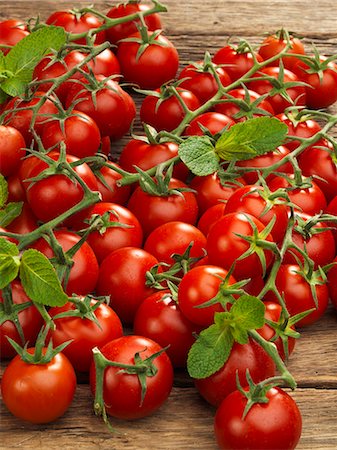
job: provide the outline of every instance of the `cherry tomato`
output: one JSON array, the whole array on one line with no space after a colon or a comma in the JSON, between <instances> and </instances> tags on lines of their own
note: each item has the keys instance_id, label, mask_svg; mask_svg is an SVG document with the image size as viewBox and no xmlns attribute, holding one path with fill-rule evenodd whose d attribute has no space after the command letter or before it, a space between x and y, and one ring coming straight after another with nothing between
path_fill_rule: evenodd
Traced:
<instances>
[{"instance_id":1,"label":"cherry tomato","mask_svg":"<svg viewBox=\"0 0 337 450\"><path fill-rule=\"evenodd\" d=\"M275 117L280 120L287 125L288 129L287 135L292 137L309 138L313 136L321 130L321 126L316 121L312 119L303 118L297 120L296 116L292 117L291 113L287 115L285 114L280 114ZM300 141L296 140L290 140L285 144L289 150L293 150L300 145Z\"/></svg>"},{"instance_id":2,"label":"cherry tomato","mask_svg":"<svg viewBox=\"0 0 337 450\"><path fill-rule=\"evenodd\" d=\"M25 155L26 151L24 150L26 146L25 141L21 133L16 129L10 126L6 126L0 125L0 172L3 176L7 177L14 174L17 170L20 164L22 159Z\"/></svg>"},{"instance_id":3,"label":"cherry tomato","mask_svg":"<svg viewBox=\"0 0 337 450\"><path fill-rule=\"evenodd\" d=\"M225 207L225 203L218 203L208 208L201 216L198 222L197 226L200 231L207 237L207 236L212 225L224 215Z\"/></svg>"},{"instance_id":4,"label":"cherry tomato","mask_svg":"<svg viewBox=\"0 0 337 450\"><path fill-rule=\"evenodd\" d=\"M213 112L208 112L202 114L191 121L184 131L184 135L191 136L197 135L201 136L204 135L203 127L207 129L211 135L217 134L233 125L235 122L229 117L219 113Z\"/></svg>"},{"instance_id":5,"label":"cherry tomato","mask_svg":"<svg viewBox=\"0 0 337 450\"><path fill-rule=\"evenodd\" d=\"M22 346L29 342L30 345L34 345L38 334L43 324L43 319L35 305L32 304L18 313L18 320L23 332L24 342L22 341L13 320L5 320L0 327L0 353L1 359L11 358L16 355L16 352L7 339L7 335L9 337ZM11 282L12 296L12 300L15 305L31 301L26 294L19 279ZM3 293L0 290L0 302L2 307L4 304ZM5 317L7 312L4 309Z\"/></svg>"},{"instance_id":6,"label":"cherry tomato","mask_svg":"<svg viewBox=\"0 0 337 450\"><path fill-rule=\"evenodd\" d=\"M0 45L12 47L18 43L22 39L30 34L28 31L24 21L16 19L8 19L10 20L0 21ZM1 51L6 55L10 50L12 48L0 47Z\"/></svg>"},{"instance_id":7,"label":"cherry tomato","mask_svg":"<svg viewBox=\"0 0 337 450\"><path fill-rule=\"evenodd\" d=\"M225 364L216 372L209 377L195 380L195 386L203 398L212 405L219 406L223 399L232 392L236 390L236 376L238 375L241 386L246 383L246 374L248 369L251 377L255 383L262 381L267 378L275 375L275 366L271 357L263 350L261 346L254 341L250 339L247 344L243 344L234 343L229 357Z\"/></svg>"},{"instance_id":8,"label":"cherry tomato","mask_svg":"<svg viewBox=\"0 0 337 450\"><path fill-rule=\"evenodd\" d=\"M98 323L85 317L77 316L71 316L59 318L54 318L59 314L71 311L75 309L75 305L70 302L61 307L51 307L48 312L54 321L56 329L49 333L47 339L51 338L54 346L57 346L71 340L71 343L63 350L63 354L67 357L76 371L81 372L89 372L93 357L92 350L95 346L100 347L114 339L121 337L123 334L122 324L116 313L107 304L102 303L95 309L93 313ZM94 306L96 301L92 300L90 305Z\"/></svg>"},{"instance_id":9,"label":"cherry tomato","mask_svg":"<svg viewBox=\"0 0 337 450\"><path fill-rule=\"evenodd\" d=\"M242 52L240 48L234 48L231 44L223 47L217 51L213 58L213 62L218 65L224 65L226 71L230 77L233 82L243 76L252 68L254 63L254 59L252 53L245 48ZM262 62L263 58L259 54L255 53L254 55L258 62Z\"/></svg>"},{"instance_id":10,"label":"cherry tomato","mask_svg":"<svg viewBox=\"0 0 337 450\"><path fill-rule=\"evenodd\" d=\"M190 257L201 257L205 255L206 241L205 236L193 225L178 221L177 221L164 224L153 230L147 238L144 245L144 249L155 256L160 261L170 265L174 263L173 254L178 254L182 255L187 249L190 244L193 243L190 253Z\"/></svg>"},{"instance_id":11,"label":"cherry tomato","mask_svg":"<svg viewBox=\"0 0 337 450\"><path fill-rule=\"evenodd\" d=\"M284 35L281 29L281 32L274 34L268 36L263 40L258 52L264 61L277 55L285 48L288 43L288 39ZM289 36L290 47L287 51L287 54L295 54L304 55L305 51L304 46L300 39L293 36ZM299 59L294 56L281 56L283 57L269 64L273 66L278 64L282 60L284 67L292 71L294 67L298 63Z\"/></svg>"},{"instance_id":12,"label":"cherry tomato","mask_svg":"<svg viewBox=\"0 0 337 450\"><path fill-rule=\"evenodd\" d=\"M123 177L111 167L120 167L117 163L109 162L110 167L106 166L101 167L98 172L94 172L97 180L98 190L100 192L102 201L116 203L121 205L125 205L130 197L131 191L131 187L128 185L123 186L119 186L115 183Z\"/></svg>"},{"instance_id":13,"label":"cherry tomato","mask_svg":"<svg viewBox=\"0 0 337 450\"><path fill-rule=\"evenodd\" d=\"M119 61L115 55L111 50L107 48L100 53L88 63L88 67L90 67L95 75L99 75L100 74L106 76L104 77L109 77L115 75L117 80L121 73Z\"/></svg>"},{"instance_id":14,"label":"cherry tomato","mask_svg":"<svg viewBox=\"0 0 337 450\"><path fill-rule=\"evenodd\" d=\"M94 291L98 277L98 264L94 253L88 243L84 242L72 258L73 264L71 267L69 277L65 291L69 295L75 293L79 295L86 295ZM54 233L57 240L64 252L65 252L74 246L80 239L80 237L73 233L65 230L56 230ZM51 258L55 256L51 246L42 238L40 238L31 246L42 253L49 258Z\"/></svg>"},{"instance_id":15,"label":"cherry tomato","mask_svg":"<svg viewBox=\"0 0 337 450\"><path fill-rule=\"evenodd\" d=\"M248 450L258 449L273 450L285 449L290 450L295 449L301 436L302 426L302 421L301 414L295 401L283 390L278 387L273 387L266 392L267 403L254 403L249 410L247 415L243 418L244 413L247 402L247 398L240 391L236 390L226 397L221 404L216 413L214 425L215 435L219 448L232 450L244 448Z\"/></svg>"},{"instance_id":16,"label":"cherry tomato","mask_svg":"<svg viewBox=\"0 0 337 450\"><path fill-rule=\"evenodd\" d=\"M22 210L20 215L16 218L6 227L8 231L13 233L24 234L29 233L38 228L38 223L37 219L33 213L27 202L24 202L22 206Z\"/></svg>"},{"instance_id":17,"label":"cherry tomato","mask_svg":"<svg viewBox=\"0 0 337 450\"><path fill-rule=\"evenodd\" d=\"M8 365L3 374L1 384L1 390L3 401L9 410L14 416L32 423L39 424L52 422L62 416L70 405L73 399L76 387L76 376L73 368L68 359L62 353L58 353L49 363L43 364L30 364L23 361L18 354ZM34 352L34 348L30 348L27 350L30 354ZM47 349L43 349L44 354Z\"/></svg>"},{"instance_id":18,"label":"cherry tomato","mask_svg":"<svg viewBox=\"0 0 337 450\"><path fill-rule=\"evenodd\" d=\"M141 385L137 374L129 374L118 367L107 367L104 374L103 397L107 413L112 416L123 420L138 419L150 415L155 411L165 402L169 395L173 384L173 371L171 363L166 353L164 352L153 359L153 365L156 369L155 375L146 377L146 392L142 402L141 395ZM129 335L113 340L100 349L104 357L111 361L130 365L135 363L135 355L139 354L140 358L145 360L163 349L155 342L148 338L135 335ZM95 393L96 385L95 377L96 371L93 363L90 373L90 383L92 392Z\"/></svg>"}]
</instances>

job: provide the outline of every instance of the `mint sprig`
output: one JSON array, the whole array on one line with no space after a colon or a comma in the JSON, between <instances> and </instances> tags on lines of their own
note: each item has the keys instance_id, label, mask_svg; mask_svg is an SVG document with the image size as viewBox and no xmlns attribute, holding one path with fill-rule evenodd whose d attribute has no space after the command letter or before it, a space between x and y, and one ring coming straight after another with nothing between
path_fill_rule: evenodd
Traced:
<instances>
[{"instance_id":1,"label":"mint sprig","mask_svg":"<svg viewBox=\"0 0 337 450\"><path fill-rule=\"evenodd\" d=\"M196 379L206 378L220 369L226 362L230 355L234 342L244 344L248 342L248 331L260 328L264 325L265 320L264 315L265 311L265 307L262 301L255 297L248 295L242 295L233 305L229 312L216 313L214 317L214 324L201 332L196 341L192 346L189 352L187 364L187 368L190 376Z\"/></svg>"},{"instance_id":2,"label":"mint sprig","mask_svg":"<svg viewBox=\"0 0 337 450\"><path fill-rule=\"evenodd\" d=\"M180 158L186 165L190 169L192 173L199 176L203 176L211 174L217 171L219 167L219 157L215 154L215 149L209 137L205 136L191 136L180 144L178 152Z\"/></svg>"}]
</instances>

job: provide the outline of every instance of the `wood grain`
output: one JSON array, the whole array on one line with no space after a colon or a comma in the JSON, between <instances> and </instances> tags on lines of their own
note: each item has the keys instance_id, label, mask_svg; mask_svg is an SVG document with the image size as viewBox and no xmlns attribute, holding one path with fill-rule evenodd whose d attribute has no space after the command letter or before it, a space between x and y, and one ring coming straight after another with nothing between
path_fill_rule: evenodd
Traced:
<instances>
[{"instance_id":1,"label":"wood grain","mask_svg":"<svg viewBox=\"0 0 337 450\"><path fill-rule=\"evenodd\" d=\"M167 403L152 417L130 422L113 421L117 433L111 434L92 411L92 399L87 384L79 384L73 404L67 413L55 423L43 426L26 424L13 417L0 401L0 449L52 449L115 450L134 449L216 449L212 428L215 410L202 400L185 374L176 375L176 385ZM178 49L182 65L190 61L202 58L206 49L213 53L224 44L229 37L243 37L258 45L265 33L284 27L303 36L307 49L312 43L328 56L337 53L337 3L331 0L316 0L313 5L306 0L279 1L275 0L226 0L187 0L183 2L176 0L165 0L169 12L163 16L166 32ZM337 407L337 366L335 354L336 342L337 314L331 308L321 321L308 329L304 329L289 363L289 367L299 386L293 394L303 414L303 433L298 449L337 449L337 422L335 418ZM90 5L91 1L46 0L40 1L22 0L16 1L0 0L0 20L8 18L27 18L39 15L44 20L53 10ZM106 13L114 2L97 0L94 6ZM126 138L114 146L114 151L118 153Z\"/></svg>"}]
</instances>

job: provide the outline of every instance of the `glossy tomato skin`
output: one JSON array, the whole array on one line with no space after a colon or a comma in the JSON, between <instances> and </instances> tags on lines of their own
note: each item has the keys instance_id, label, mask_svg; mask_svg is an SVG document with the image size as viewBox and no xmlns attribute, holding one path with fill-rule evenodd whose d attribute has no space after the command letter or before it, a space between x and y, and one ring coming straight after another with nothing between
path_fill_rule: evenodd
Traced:
<instances>
[{"instance_id":1,"label":"glossy tomato skin","mask_svg":"<svg viewBox=\"0 0 337 450\"><path fill-rule=\"evenodd\" d=\"M7 335L9 337L22 346L28 341L30 345L34 345L38 334L43 324L43 319L35 305L31 304L29 307L21 311L18 315L18 319L22 329L25 340L23 343L13 322L7 319L0 327L0 353L1 359L13 358L17 353L7 339ZM25 292L20 281L16 280L11 282L12 294L12 299L14 304L21 304L30 301ZM0 303L4 303L3 296L0 290Z\"/></svg>"},{"instance_id":2,"label":"glossy tomato skin","mask_svg":"<svg viewBox=\"0 0 337 450\"><path fill-rule=\"evenodd\" d=\"M18 171L20 166L21 165L17 166L17 171L12 175L7 178L6 179L8 186L8 202L16 202L21 201L25 202L26 200L26 195L24 190L21 184Z\"/></svg>"},{"instance_id":3,"label":"glossy tomato skin","mask_svg":"<svg viewBox=\"0 0 337 450\"><path fill-rule=\"evenodd\" d=\"M306 89L301 85L287 88L286 91L292 101L292 103L277 93L276 95L268 96L267 99L270 103L276 115L277 114L283 113L287 107L295 105L300 107L306 105ZM254 91L261 95L268 94L273 87L269 80L257 80L249 82L248 87ZM270 66L262 69L254 76L257 77L262 75L266 75L271 77L278 78L280 69L275 66ZM283 83L294 82L298 82L300 81L295 73L287 69L284 69Z\"/></svg>"},{"instance_id":4,"label":"glossy tomato skin","mask_svg":"<svg viewBox=\"0 0 337 450\"><path fill-rule=\"evenodd\" d=\"M264 39L258 52L258 53L265 61L275 56L281 52L285 48L288 43L287 39L283 36L269 35ZM287 51L288 54L295 54L304 55L305 51L304 46L300 39L290 36L289 42L291 43L290 47ZM284 67L292 71L298 62L300 60L294 56L288 56L284 56L275 61L269 64L272 65L277 65L282 60Z\"/></svg>"},{"instance_id":5,"label":"glossy tomato skin","mask_svg":"<svg viewBox=\"0 0 337 450\"><path fill-rule=\"evenodd\" d=\"M82 78L80 83L72 85L67 95L65 103L67 109L76 102L76 109L85 113L91 117L96 123L101 133L102 137L108 136L115 140L120 138L127 133L136 114L136 110L134 102L130 95L119 86L114 80L107 78L102 75L95 75L100 86L93 91L86 89L87 80Z\"/></svg>"},{"instance_id":6,"label":"glossy tomato skin","mask_svg":"<svg viewBox=\"0 0 337 450\"><path fill-rule=\"evenodd\" d=\"M18 43L22 39L30 34L28 31L26 26L22 20L14 19L8 19L10 20L0 21L0 44L3 45L13 46ZM1 48L1 51L6 55L10 50L10 48Z\"/></svg>"},{"instance_id":7,"label":"glossy tomato skin","mask_svg":"<svg viewBox=\"0 0 337 450\"><path fill-rule=\"evenodd\" d=\"M120 155L119 164L125 170L132 173L136 173L135 165L136 166L145 171L156 166L161 163L178 156L178 145L174 142L152 143L148 143L138 139L131 139L124 147ZM176 164L173 170L173 176L183 181L187 178L189 171L183 162Z\"/></svg>"},{"instance_id":8,"label":"glossy tomato skin","mask_svg":"<svg viewBox=\"0 0 337 450\"><path fill-rule=\"evenodd\" d=\"M68 154L73 155L79 158L83 158L93 156L98 152L101 142L101 137L99 129L97 125L91 117L84 113L77 111L74 109L69 117L68 117L63 121L56 120L48 123L44 126L41 137L42 144L46 150L51 149L60 151L61 142L64 142Z\"/></svg>"},{"instance_id":9,"label":"glossy tomato skin","mask_svg":"<svg viewBox=\"0 0 337 450\"><path fill-rule=\"evenodd\" d=\"M321 127L318 122L312 119L300 120L299 121L293 120L285 114L279 114L275 117L280 120L287 125L288 129L287 135L292 137L309 138L311 137L321 130ZM300 145L300 141L296 140L290 140L285 144L289 150L293 150Z\"/></svg>"},{"instance_id":10,"label":"glossy tomato skin","mask_svg":"<svg viewBox=\"0 0 337 450\"><path fill-rule=\"evenodd\" d=\"M2 399L9 410L14 416L26 421L37 424L49 423L57 419L65 413L73 399L76 387L76 377L74 369L67 358L62 353L58 353L48 364L30 364L23 362L18 354L5 369L2 379L1 386ZM34 349L30 348L28 352L33 353Z\"/></svg>"},{"instance_id":11,"label":"glossy tomato skin","mask_svg":"<svg viewBox=\"0 0 337 450\"><path fill-rule=\"evenodd\" d=\"M214 406L219 406L223 399L232 392L236 390L236 372L238 375L241 385L246 385L246 371L249 370L250 375L255 383L259 382L269 377L275 376L275 366L273 361L262 348L262 347L251 339L247 344L242 344L234 343L230 356L224 366L212 375L206 378L195 380L195 386L203 398L209 403Z\"/></svg>"},{"instance_id":12,"label":"glossy tomato skin","mask_svg":"<svg viewBox=\"0 0 337 450\"><path fill-rule=\"evenodd\" d=\"M116 313L107 304L102 303L95 309L94 314L99 325L93 321L86 318L78 317L71 317L55 318L56 315L75 309L74 303L69 302L62 307L51 307L48 312L54 321L56 329L49 333L47 339L51 338L54 346L57 346L71 340L70 344L63 350L63 354L68 358L74 368L78 372L89 372L93 358L92 349L95 347L101 347L112 340L120 337L124 334L121 322ZM91 304L93 307L96 302L92 299Z\"/></svg>"},{"instance_id":13,"label":"glossy tomato skin","mask_svg":"<svg viewBox=\"0 0 337 450\"><path fill-rule=\"evenodd\" d=\"M43 222L47 222L59 216L77 204L83 199L84 193L83 189L77 181L73 181L65 175L61 174L55 174L34 182L24 181L37 176L48 167L49 164L34 156L25 160L20 167L20 178L26 192L27 200L33 212L37 218ZM82 179L92 191L97 191L97 184L95 176L87 164L83 163L74 167L74 170ZM83 220L91 209L90 207L76 213L66 219L65 223L70 226L83 228ZM47 154L52 160L57 161L60 156L58 152L54 151ZM66 159L68 163L77 162L78 158L72 155L67 155ZM50 205L54 206L51 209Z\"/></svg>"},{"instance_id":14,"label":"glossy tomato skin","mask_svg":"<svg viewBox=\"0 0 337 450\"><path fill-rule=\"evenodd\" d=\"M88 243L84 242L83 244L75 254L73 258L74 263L70 270L70 276L65 291L69 295L75 293L79 295L86 295L94 291L98 277L98 263L95 254ZM64 230L56 230L54 233L57 240L65 252L75 245L80 239L80 237L74 233ZM31 247L43 253L48 258L54 257L54 252L48 243L43 238L39 238Z\"/></svg>"},{"instance_id":15,"label":"glossy tomato skin","mask_svg":"<svg viewBox=\"0 0 337 450\"><path fill-rule=\"evenodd\" d=\"M95 75L103 75L109 77L115 75L117 81L121 73L120 69L120 65L118 60L114 53L108 48L100 53L87 64L92 70Z\"/></svg>"},{"instance_id":16,"label":"glossy tomato skin","mask_svg":"<svg viewBox=\"0 0 337 450\"><path fill-rule=\"evenodd\" d=\"M33 213L27 202L24 202L22 206L22 210L20 215L16 218L6 227L8 231L13 233L24 234L29 233L38 228L38 223L37 219Z\"/></svg>"},{"instance_id":17,"label":"glossy tomato skin","mask_svg":"<svg viewBox=\"0 0 337 450\"><path fill-rule=\"evenodd\" d=\"M190 64L182 70L178 78L182 80L179 86L192 92L197 97L201 104L205 103L208 100L215 95L218 91L218 87L217 83L213 74L207 71L200 70L195 67L194 64ZM225 69L219 67L215 69L217 73L222 85L225 86L229 85L231 83L231 79ZM198 61L196 64L202 65L204 63L202 61Z\"/></svg>"},{"instance_id":18,"label":"glossy tomato skin","mask_svg":"<svg viewBox=\"0 0 337 450\"><path fill-rule=\"evenodd\" d=\"M236 212L225 215L214 224L210 230L207 239L207 246L206 248L210 263L224 268L228 271L235 262L233 274L235 278L239 280L254 277L262 274L262 268L260 260L256 253L250 255L241 260L237 260L249 249L249 243L237 235L249 236L253 236L253 230L252 223L260 233L265 227L260 220L249 214L237 213ZM267 269L273 261L273 255L269 250L265 250L266 265ZM266 240L273 242L271 235L269 234Z\"/></svg>"},{"instance_id":19,"label":"glossy tomato skin","mask_svg":"<svg viewBox=\"0 0 337 450\"><path fill-rule=\"evenodd\" d=\"M212 225L224 215L225 207L226 207L225 203L218 203L208 208L201 216L198 222L197 226L200 231L207 237L207 236Z\"/></svg>"},{"instance_id":20,"label":"glossy tomato skin","mask_svg":"<svg viewBox=\"0 0 337 450\"><path fill-rule=\"evenodd\" d=\"M166 352L175 368L185 368L187 360L188 352L195 340L193 334L200 331L200 327L192 323L182 314L181 309L178 303L172 299L172 296L168 290L164 290L155 293L146 298L141 304L138 309L135 317L133 330L135 334L150 338L164 348L168 346Z\"/></svg>"},{"instance_id":21,"label":"glossy tomato skin","mask_svg":"<svg viewBox=\"0 0 337 450\"><path fill-rule=\"evenodd\" d=\"M315 289L317 298L317 307L313 296L310 285L305 279L304 277L299 274L300 268L297 264L282 264L278 270L275 282L277 288L279 292L283 297L288 311L291 316L313 308L315 310L299 321L296 326L300 327L307 326L319 320L327 309L329 298L328 288L326 282L312 287ZM265 298L266 300L277 301L277 300L272 292L268 292Z\"/></svg>"},{"instance_id":22,"label":"glossy tomato skin","mask_svg":"<svg viewBox=\"0 0 337 450\"><path fill-rule=\"evenodd\" d=\"M120 318L124 325L132 325L137 309L144 299L156 291L152 288L146 286L146 272L158 264L158 260L150 253L142 249L134 247L123 247L112 252L104 259L100 266L98 281L96 287L96 293L99 295L110 295L110 305Z\"/></svg>"},{"instance_id":23,"label":"glossy tomato skin","mask_svg":"<svg viewBox=\"0 0 337 450\"><path fill-rule=\"evenodd\" d=\"M273 387L266 394L268 401L267 403L255 403L251 408L243 420L244 411L247 403L247 399L240 391L236 390L223 400L216 413L214 425L214 429L217 442L220 449L229 449L231 450L244 448L248 450L274 450L285 449L290 450L295 449L300 438L302 429L302 417L297 405L293 399L285 391L278 387Z\"/></svg>"},{"instance_id":24,"label":"glossy tomato skin","mask_svg":"<svg viewBox=\"0 0 337 450\"><path fill-rule=\"evenodd\" d=\"M191 136L201 136L205 134L201 126L207 128L212 135L217 134L233 125L235 122L229 117L223 114L218 113L214 112L206 112L195 118L191 121L184 131L184 135Z\"/></svg>"},{"instance_id":25,"label":"glossy tomato skin","mask_svg":"<svg viewBox=\"0 0 337 450\"><path fill-rule=\"evenodd\" d=\"M157 89L163 84L175 78L179 64L179 56L177 51L173 44L164 36L160 34L155 39L156 43L150 43L145 49L139 57L138 53L141 43L130 41L125 41L120 43L118 47L117 54L121 69L121 72L124 77L125 81L133 83L143 89ZM132 38L141 39L141 34L138 32L129 37Z\"/></svg>"},{"instance_id":26,"label":"glossy tomato skin","mask_svg":"<svg viewBox=\"0 0 337 450\"><path fill-rule=\"evenodd\" d=\"M25 141L21 133L16 129L12 127L8 126L0 125L0 173L5 177L15 174L20 164L22 159L25 155L26 151L24 150L26 146Z\"/></svg>"},{"instance_id":27,"label":"glossy tomato skin","mask_svg":"<svg viewBox=\"0 0 337 450\"><path fill-rule=\"evenodd\" d=\"M102 202L109 202L116 203L121 205L125 205L129 198L131 193L131 189L130 185L121 186L117 186L116 182L122 178L120 174L112 168L106 166L102 166L99 170L99 177L95 171L95 174L97 181L98 190L101 195ZM114 166L118 168L121 167L117 164L109 161L109 165ZM102 177L104 179L104 183L100 178Z\"/></svg>"},{"instance_id":28,"label":"glossy tomato skin","mask_svg":"<svg viewBox=\"0 0 337 450\"><path fill-rule=\"evenodd\" d=\"M164 130L168 131L172 131L178 127L185 116L184 110L178 98L172 94L166 97L165 98L165 93L163 98L159 98L154 96L149 95L143 100L140 111L140 117L141 121L153 127L158 131ZM196 110L200 105L198 98L190 91L178 87L176 90L188 109L192 111Z\"/></svg>"},{"instance_id":29,"label":"glossy tomato skin","mask_svg":"<svg viewBox=\"0 0 337 450\"><path fill-rule=\"evenodd\" d=\"M202 265L193 268L184 275L178 287L178 302L182 312L188 320L204 328L208 327L214 323L214 314L217 312L224 312L223 306L219 303L205 307L199 307L203 304L214 298L218 294L221 282L224 280L228 273L228 271L220 267L209 265ZM236 281L233 276L230 276L228 283L233 285Z\"/></svg>"},{"instance_id":30,"label":"glossy tomato skin","mask_svg":"<svg viewBox=\"0 0 337 450\"><path fill-rule=\"evenodd\" d=\"M147 236L156 228L166 223L174 221L179 221L195 225L198 215L198 205L194 193L189 191L181 191L180 194L156 195L152 195L146 192L139 186L134 191L131 196L128 203L128 208L133 212L140 222L145 236ZM172 178L169 183L168 190L189 189L186 184L179 180Z\"/></svg>"},{"instance_id":31,"label":"glossy tomato skin","mask_svg":"<svg viewBox=\"0 0 337 450\"><path fill-rule=\"evenodd\" d=\"M244 178L239 178L233 182L229 181L222 183L220 178L217 172L209 175L203 176L195 176L192 180L190 184L191 188L195 190L200 213L201 214L211 207L217 204L221 203L225 204L228 199L235 191L241 184L245 184Z\"/></svg>"},{"instance_id":32,"label":"glossy tomato skin","mask_svg":"<svg viewBox=\"0 0 337 450\"><path fill-rule=\"evenodd\" d=\"M193 241L193 244L190 253L190 257L202 257L205 255L206 241L206 237L193 225L178 221L174 221L162 225L153 230L147 238L144 245L144 249L156 257L161 262L171 265L175 262L172 256L174 253L182 255Z\"/></svg>"},{"instance_id":33,"label":"glossy tomato skin","mask_svg":"<svg viewBox=\"0 0 337 450\"><path fill-rule=\"evenodd\" d=\"M247 213L259 219L266 227L275 216L275 222L271 232L274 241L278 243L283 240L288 224L288 212L289 208L284 204L273 204L265 200L262 195L265 189L261 186L253 185L249 185L236 189L227 201L225 209L225 214L237 212ZM265 213L267 207L268 207L272 204L272 207Z\"/></svg>"},{"instance_id":34,"label":"glossy tomato skin","mask_svg":"<svg viewBox=\"0 0 337 450\"><path fill-rule=\"evenodd\" d=\"M87 32L91 29L96 28L102 26L103 22L99 20L96 16L90 13L81 14L79 15L70 11L55 11L47 18L46 23L49 25L59 26L64 28L67 32L74 33L80 33ZM95 44L100 44L104 42L106 38L105 31L101 31L95 35ZM85 37L72 41L85 46L87 42Z\"/></svg>"},{"instance_id":35,"label":"glossy tomato skin","mask_svg":"<svg viewBox=\"0 0 337 450\"><path fill-rule=\"evenodd\" d=\"M218 65L225 64L225 69L233 82L243 76L252 68L254 63L254 59L252 53L248 52L241 52L234 48L230 44L219 49L215 54L213 58L213 62ZM256 61L262 62L263 58L259 54L255 53Z\"/></svg>"},{"instance_id":36,"label":"glossy tomato skin","mask_svg":"<svg viewBox=\"0 0 337 450\"><path fill-rule=\"evenodd\" d=\"M157 372L154 376L146 378L146 393L142 403L141 400L141 386L137 375L133 374L128 374L116 367L109 367L105 370L104 377L103 397L107 413L116 418L127 420L138 419L150 415L155 411L165 402L169 395L172 388L173 380L173 372L172 365L165 351L153 360L153 364L157 368ZM134 335L129 335L114 340L108 343L100 349L102 353L107 359L124 364L134 364L135 360L135 354L139 353L140 356L143 360L160 351L162 347L150 339L145 337ZM90 383L93 394L96 388L95 375L95 367L93 363L90 372Z\"/></svg>"},{"instance_id":37,"label":"glossy tomato skin","mask_svg":"<svg viewBox=\"0 0 337 450\"><path fill-rule=\"evenodd\" d=\"M109 41L113 44L117 44L120 40L125 38L137 32L137 24L139 24L139 19L130 21L113 26L106 30L107 37ZM128 2L126 3L121 3L114 6L108 11L107 16L113 19L116 18L123 17L128 15L146 11L149 9L149 6L138 2ZM155 30L162 29L161 19L159 14L155 13L144 16L145 23L149 31L153 31Z\"/></svg>"},{"instance_id":38,"label":"glossy tomato skin","mask_svg":"<svg viewBox=\"0 0 337 450\"><path fill-rule=\"evenodd\" d=\"M141 247L143 240L143 230L138 219L129 209L117 204L108 202L99 202L94 207L91 214L101 216L109 211L109 222L113 222L117 224L111 227L107 227L103 232L103 229L91 232L87 237L87 241L93 250L99 263L100 263L113 251L119 248L126 247Z\"/></svg>"}]
</instances>

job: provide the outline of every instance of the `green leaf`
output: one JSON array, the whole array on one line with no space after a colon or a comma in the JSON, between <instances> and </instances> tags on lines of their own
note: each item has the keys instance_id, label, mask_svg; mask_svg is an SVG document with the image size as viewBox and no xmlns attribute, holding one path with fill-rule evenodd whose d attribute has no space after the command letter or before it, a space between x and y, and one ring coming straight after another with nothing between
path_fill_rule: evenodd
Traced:
<instances>
[{"instance_id":1,"label":"green leaf","mask_svg":"<svg viewBox=\"0 0 337 450\"><path fill-rule=\"evenodd\" d=\"M227 161L236 160L247 160L274 150L284 142L288 129L284 123L273 117L257 117L236 124L223 133L216 143L215 150L218 156L222 159Z\"/></svg>"},{"instance_id":2,"label":"green leaf","mask_svg":"<svg viewBox=\"0 0 337 450\"><path fill-rule=\"evenodd\" d=\"M265 306L263 302L256 297L248 295L243 295L235 301L230 311L231 316L233 321L232 330L233 337L235 341L241 344L244 344L248 342L248 332L249 330L261 328L265 322Z\"/></svg>"},{"instance_id":3,"label":"green leaf","mask_svg":"<svg viewBox=\"0 0 337 450\"><path fill-rule=\"evenodd\" d=\"M37 303L49 306L62 306L68 301L68 297L64 292L51 263L46 256L34 249L27 249L22 256L20 270L20 276L22 284L26 293L30 299Z\"/></svg>"},{"instance_id":4,"label":"green leaf","mask_svg":"<svg viewBox=\"0 0 337 450\"><path fill-rule=\"evenodd\" d=\"M19 255L19 251L16 245L8 241L4 238L0 237L0 289L2 289L6 286L17 277L19 271L20 261Z\"/></svg>"},{"instance_id":5,"label":"green leaf","mask_svg":"<svg viewBox=\"0 0 337 450\"><path fill-rule=\"evenodd\" d=\"M207 136L191 136L179 145L178 153L180 158L191 171L194 175L203 176L209 175L217 171L219 167L219 158L211 141Z\"/></svg>"},{"instance_id":6,"label":"green leaf","mask_svg":"<svg viewBox=\"0 0 337 450\"><path fill-rule=\"evenodd\" d=\"M1 227L5 227L8 225L16 218L21 215L23 204L23 202L10 202L1 210L0 211L0 225Z\"/></svg>"},{"instance_id":7,"label":"green leaf","mask_svg":"<svg viewBox=\"0 0 337 450\"><path fill-rule=\"evenodd\" d=\"M1 84L1 89L10 96L16 96L24 93L28 83L32 80L33 71L35 67L42 58L53 50L58 51L66 42L66 32L62 27L46 26L30 34L16 44L5 57L4 61L5 69L1 72L6 73L7 78Z\"/></svg>"},{"instance_id":8,"label":"green leaf","mask_svg":"<svg viewBox=\"0 0 337 450\"><path fill-rule=\"evenodd\" d=\"M229 313L215 313L215 323L208 328L202 331L198 337L197 341L193 344L189 352L187 364L188 371L190 376L197 379L205 378L213 374L223 366L229 357L234 341L228 322Z\"/></svg>"},{"instance_id":9,"label":"green leaf","mask_svg":"<svg viewBox=\"0 0 337 450\"><path fill-rule=\"evenodd\" d=\"M7 203L8 195L8 184L4 176L0 173L0 208L3 208L6 203ZM1 54L1 50L0 52Z\"/></svg>"}]
</instances>

